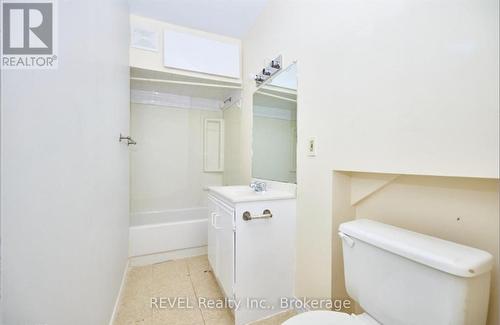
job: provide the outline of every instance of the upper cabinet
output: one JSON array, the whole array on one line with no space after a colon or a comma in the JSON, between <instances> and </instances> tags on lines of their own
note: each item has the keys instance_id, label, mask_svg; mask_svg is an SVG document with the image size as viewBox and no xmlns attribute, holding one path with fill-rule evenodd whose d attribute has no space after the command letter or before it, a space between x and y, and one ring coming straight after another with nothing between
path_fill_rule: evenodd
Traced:
<instances>
[{"instance_id":1,"label":"upper cabinet","mask_svg":"<svg viewBox=\"0 0 500 325\"><path fill-rule=\"evenodd\" d=\"M183 27L135 15L130 15L131 29L130 64L131 68L137 68L177 74L193 77L236 83L241 83L241 41L233 38Z\"/></svg>"}]
</instances>

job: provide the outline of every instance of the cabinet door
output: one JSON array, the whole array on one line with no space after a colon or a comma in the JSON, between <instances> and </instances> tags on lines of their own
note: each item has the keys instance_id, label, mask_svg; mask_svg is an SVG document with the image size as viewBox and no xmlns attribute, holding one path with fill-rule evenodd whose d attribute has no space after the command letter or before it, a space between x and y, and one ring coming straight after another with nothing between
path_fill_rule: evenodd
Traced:
<instances>
[{"instance_id":1,"label":"cabinet door","mask_svg":"<svg viewBox=\"0 0 500 325\"><path fill-rule=\"evenodd\" d=\"M217 230L215 227L215 219L217 212L217 206L213 198L209 196L208 205L208 259L211 267L215 275L217 273L216 252L217 251L216 244L217 246L216 235Z\"/></svg>"},{"instance_id":2,"label":"cabinet door","mask_svg":"<svg viewBox=\"0 0 500 325\"><path fill-rule=\"evenodd\" d=\"M215 216L215 228L217 229L216 242L216 253L217 266L216 275L221 285L226 297L232 297L233 293L234 275L234 210L222 204L218 204L217 214Z\"/></svg>"},{"instance_id":3,"label":"cabinet door","mask_svg":"<svg viewBox=\"0 0 500 325\"><path fill-rule=\"evenodd\" d=\"M247 324L272 315L280 311L280 298L285 297L294 297L295 239L295 221L296 217L295 200L277 200L275 201L246 202L236 205L235 221L237 230L236 235L236 262L235 293L237 299L256 298L265 299L267 306L272 308L250 308L244 304L235 312L235 325ZM252 215L261 215L266 208L272 212L272 218L249 220L243 219L243 213L247 211Z\"/></svg>"}]
</instances>

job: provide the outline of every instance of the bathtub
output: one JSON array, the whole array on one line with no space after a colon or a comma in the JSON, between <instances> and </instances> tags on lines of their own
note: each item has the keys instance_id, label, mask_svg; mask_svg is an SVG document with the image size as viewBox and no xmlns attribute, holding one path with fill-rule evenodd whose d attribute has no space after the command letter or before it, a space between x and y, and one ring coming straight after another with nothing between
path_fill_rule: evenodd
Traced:
<instances>
[{"instance_id":1,"label":"bathtub","mask_svg":"<svg viewBox=\"0 0 500 325\"><path fill-rule=\"evenodd\" d=\"M206 252L208 224L208 210L205 206L196 208L180 209L149 212L132 213L129 231L129 257L134 258L139 257L157 255L151 262L157 262L174 258L178 258L196 255Z\"/></svg>"}]
</instances>

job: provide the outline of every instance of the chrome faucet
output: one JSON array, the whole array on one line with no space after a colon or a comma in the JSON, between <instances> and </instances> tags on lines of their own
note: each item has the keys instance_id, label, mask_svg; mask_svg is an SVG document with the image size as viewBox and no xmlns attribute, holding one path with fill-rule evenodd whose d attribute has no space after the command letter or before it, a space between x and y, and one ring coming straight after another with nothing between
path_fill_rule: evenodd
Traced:
<instances>
[{"instance_id":1,"label":"chrome faucet","mask_svg":"<svg viewBox=\"0 0 500 325\"><path fill-rule=\"evenodd\" d=\"M257 181L253 181L250 185L251 188L256 192L265 192L267 186L265 182Z\"/></svg>"}]
</instances>

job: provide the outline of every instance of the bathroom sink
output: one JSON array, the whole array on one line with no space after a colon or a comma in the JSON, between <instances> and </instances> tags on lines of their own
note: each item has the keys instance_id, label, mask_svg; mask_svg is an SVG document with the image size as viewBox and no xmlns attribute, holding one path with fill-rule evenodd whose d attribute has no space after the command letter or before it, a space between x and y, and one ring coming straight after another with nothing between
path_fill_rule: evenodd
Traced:
<instances>
[{"instance_id":1,"label":"bathroom sink","mask_svg":"<svg viewBox=\"0 0 500 325\"><path fill-rule=\"evenodd\" d=\"M209 187L209 190L225 199L235 203L238 202L264 201L269 200L291 199L295 198L295 194L290 192L270 189L264 192L257 192L248 186L242 186L225 186Z\"/></svg>"}]
</instances>

